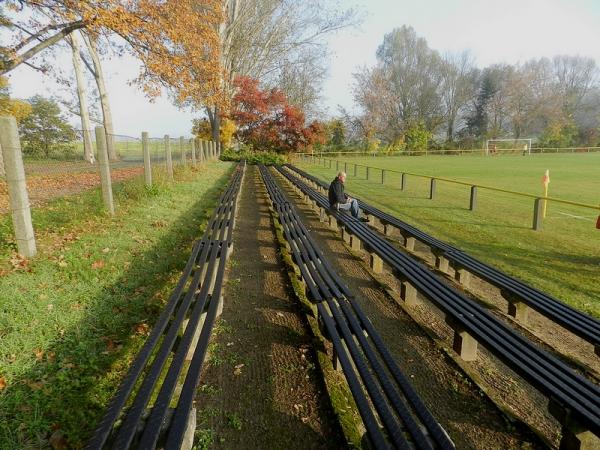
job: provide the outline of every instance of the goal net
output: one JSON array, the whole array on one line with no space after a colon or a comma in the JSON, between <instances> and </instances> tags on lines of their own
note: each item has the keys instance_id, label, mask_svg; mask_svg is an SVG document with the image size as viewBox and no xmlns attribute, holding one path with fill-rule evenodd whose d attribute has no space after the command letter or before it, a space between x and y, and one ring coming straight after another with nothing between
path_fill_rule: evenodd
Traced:
<instances>
[{"instance_id":1,"label":"goal net","mask_svg":"<svg viewBox=\"0 0 600 450\"><path fill-rule=\"evenodd\" d=\"M485 153L486 155L507 154L512 154L529 155L531 150L531 145L532 139L528 138L526 139L490 139L486 141Z\"/></svg>"}]
</instances>

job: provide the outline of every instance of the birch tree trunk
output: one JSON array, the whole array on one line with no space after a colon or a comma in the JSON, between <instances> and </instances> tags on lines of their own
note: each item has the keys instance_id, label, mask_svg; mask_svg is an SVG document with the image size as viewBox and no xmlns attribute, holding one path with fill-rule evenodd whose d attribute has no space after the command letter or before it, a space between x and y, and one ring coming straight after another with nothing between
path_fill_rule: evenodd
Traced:
<instances>
[{"instance_id":1,"label":"birch tree trunk","mask_svg":"<svg viewBox=\"0 0 600 450\"><path fill-rule=\"evenodd\" d=\"M108 97L108 93L106 88L100 59L97 51L96 42L88 35L86 40L85 38L86 45L90 54L94 68L93 74L96 82L100 98L101 107L103 115L104 129L105 127L108 155L110 160L117 160L118 158L114 143L114 130L111 111Z\"/></svg>"},{"instance_id":2,"label":"birch tree trunk","mask_svg":"<svg viewBox=\"0 0 600 450\"><path fill-rule=\"evenodd\" d=\"M73 65L75 71L77 86L77 94L79 103L82 131L82 136L84 151L84 159L93 164L95 160L92 144L91 131L91 126L87 101L87 97L84 74L82 68L82 63L80 57L80 44L77 32L73 32L70 36L70 41L72 52Z\"/></svg>"}]
</instances>

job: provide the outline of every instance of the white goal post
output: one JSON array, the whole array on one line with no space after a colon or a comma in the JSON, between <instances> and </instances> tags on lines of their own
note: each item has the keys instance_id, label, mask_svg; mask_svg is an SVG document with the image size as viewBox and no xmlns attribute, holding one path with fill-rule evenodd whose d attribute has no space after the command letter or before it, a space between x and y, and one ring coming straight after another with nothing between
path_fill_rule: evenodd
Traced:
<instances>
[{"instance_id":1,"label":"white goal post","mask_svg":"<svg viewBox=\"0 0 600 450\"><path fill-rule=\"evenodd\" d=\"M490 139L486 140L485 153L487 155L492 155L500 153L508 153L521 154L523 155L531 153L532 138L527 138L523 139L519 139Z\"/></svg>"}]
</instances>

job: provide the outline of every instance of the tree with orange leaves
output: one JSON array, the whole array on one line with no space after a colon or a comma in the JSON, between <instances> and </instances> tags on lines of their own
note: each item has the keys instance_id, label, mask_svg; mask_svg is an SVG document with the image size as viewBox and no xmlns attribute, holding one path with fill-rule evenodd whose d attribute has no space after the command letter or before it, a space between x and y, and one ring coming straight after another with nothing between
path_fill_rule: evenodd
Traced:
<instances>
[{"instance_id":1,"label":"tree with orange leaves","mask_svg":"<svg viewBox=\"0 0 600 450\"><path fill-rule=\"evenodd\" d=\"M149 96L157 96L163 88L168 88L179 103L189 102L219 104L222 97L220 93L221 75L219 59L219 47L218 26L222 19L222 0L135 0L7 0L0 14L1 23L15 32L9 45L0 44L0 75L5 74L24 63L38 70L51 70L47 67L35 65L35 59L51 46L59 42L75 30L82 30L95 37L117 35L125 42L123 48L142 61L142 70L137 80Z\"/></svg>"}]
</instances>

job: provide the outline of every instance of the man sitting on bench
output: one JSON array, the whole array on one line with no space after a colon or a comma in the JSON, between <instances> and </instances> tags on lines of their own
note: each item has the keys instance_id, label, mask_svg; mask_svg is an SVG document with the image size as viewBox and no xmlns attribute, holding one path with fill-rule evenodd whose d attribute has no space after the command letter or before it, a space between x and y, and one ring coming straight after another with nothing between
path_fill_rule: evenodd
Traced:
<instances>
[{"instance_id":1,"label":"man sitting on bench","mask_svg":"<svg viewBox=\"0 0 600 450\"><path fill-rule=\"evenodd\" d=\"M344 185L346 177L346 173L342 171L338 173L337 177L332 181L329 187L328 194L329 204L332 209L345 210L350 210L353 217L358 218L360 217L360 210L357 200L350 197L344 193ZM360 220L366 221L366 219L362 219Z\"/></svg>"}]
</instances>

